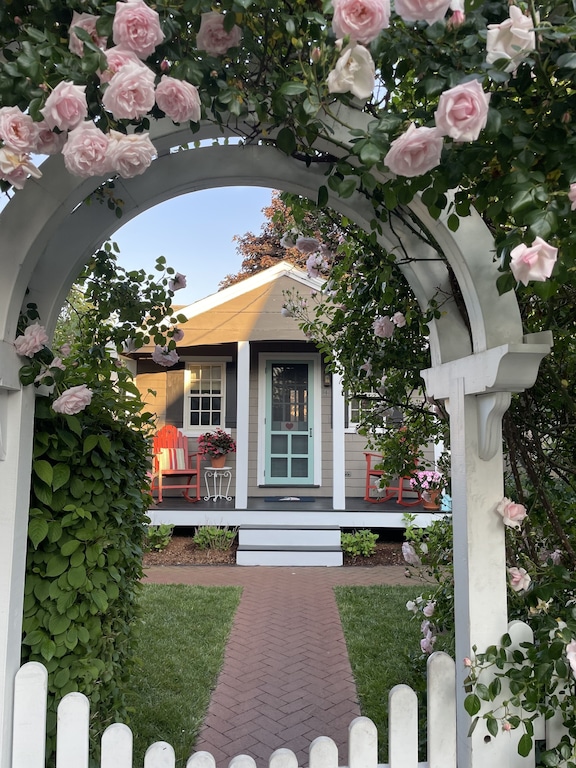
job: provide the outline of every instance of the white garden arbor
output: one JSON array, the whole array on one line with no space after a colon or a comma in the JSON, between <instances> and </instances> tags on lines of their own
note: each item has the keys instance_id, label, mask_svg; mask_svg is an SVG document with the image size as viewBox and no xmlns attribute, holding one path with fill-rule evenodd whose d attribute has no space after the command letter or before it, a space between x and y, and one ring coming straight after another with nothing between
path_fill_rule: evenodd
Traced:
<instances>
[{"instance_id":1,"label":"white garden arbor","mask_svg":"<svg viewBox=\"0 0 576 768\"><path fill-rule=\"evenodd\" d=\"M315 199L326 178L322 171L260 143L210 144L186 151L170 151L190 140L190 133L165 120L153 124L151 135L159 155L142 177L117 181L114 195L123 201L123 217L119 221L106 205L82 203L102 180L73 178L65 170L61 155L49 159L42 167L42 179L29 181L0 214L0 513L0 768L9 768L13 678L19 665L33 422L33 389L20 387L17 373L22 363L13 346L20 310L28 301L37 304L42 322L50 333L72 282L93 252L124 223L154 205L184 193L221 186L264 186L293 192ZM524 338L514 293L498 296L492 239L480 218L474 214L463 221L457 233L451 233L442 219L434 221L417 199L409 206L432 232L457 280L468 322L463 318L452 296L447 265L419 236L395 226L396 235L384 224L381 245L393 251L400 235L404 251L418 260L400 266L422 307L441 290L446 297L441 318L430 329L432 367L423 373L428 394L445 402L450 415L455 552L457 659L470 655L473 644L480 650L500 639L507 627L504 528L494 508L504 495L501 420L513 394L534 384L540 361L552 348L549 334ZM458 662L458 768L501 768L516 765L515 743L509 739L485 740L480 728L468 739L469 719L462 706L464 666ZM367 116L351 109L329 128L330 141L321 147L340 157L348 152L351 126L367 128ZM375 211L366 198L357 193L346 199L331 198L329 205L368 230ZM252 126L235 123L233 131L205 122L194 138L200 141L252 134Z\"/></svg>"}]
</instances>

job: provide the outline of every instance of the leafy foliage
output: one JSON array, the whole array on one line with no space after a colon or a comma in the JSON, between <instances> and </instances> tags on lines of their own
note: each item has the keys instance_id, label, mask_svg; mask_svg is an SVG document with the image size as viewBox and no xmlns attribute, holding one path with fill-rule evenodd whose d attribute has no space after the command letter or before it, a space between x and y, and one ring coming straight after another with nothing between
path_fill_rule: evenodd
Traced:
<instances>
[{"instance_id":1,"label":"leafy foliage","mask_svg":"<svg viewBox=\"0 0 576 768\"><path fill-rule=\"evenodd\" d=\"M155 550L156 551L161 551L167 548L172 538L174 527L174 525L168 524L161 524L159 525L149 525L146 533L144 547L145 551Z\"/></svg>"},{"instance_id":2,"label":"leafy foliage","mask_svg":"<svg viewBox=\"0 0 576 768\"><path fill-rule=\"evenodd\" d=\"M199 526L196 530L193 539L194 544L200 549L204 550L208 549L220 551L225 551L229 549L237 535L237 529L224 526Z\"/></svg>"},{"instance_id":3,"label":"leafy foliage","mask_svg":"<svg viewBox=\"0 0 576 768\"><path fill-rule=\"evenodd\" d=\"M341 546L344 553L355 557L360 556L365 557L369 557L374 554L376 542L378 538L378 534L374 533L368 529L363 529L353 532L341 532Z\"/></svg>"}]
</instances>

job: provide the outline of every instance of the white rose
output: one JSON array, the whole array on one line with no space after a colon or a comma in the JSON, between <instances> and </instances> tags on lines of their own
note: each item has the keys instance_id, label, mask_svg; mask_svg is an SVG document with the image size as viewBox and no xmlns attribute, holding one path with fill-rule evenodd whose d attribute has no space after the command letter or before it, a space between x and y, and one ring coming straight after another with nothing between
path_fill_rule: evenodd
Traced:
<instances>
[{"instance_id":1,"label":"white rose","mask_svg":"<svg viewBox=\"0 0 576 768\"><path fill-rule=\"evenodd\" d=\"M329 73L327 81L329 93L344 93L349 92L359 99L365 100L371 96L374 88L375 74L375 66L369 51L363 46L352 43L346 46L342 51L334 69Z\"/></svg>"},{"instance_id":2,"label":"white rose","mask_svg":"<svg viewBox=\"0 0 576 768\"><path fill-rule=\"evenodd\" d=\"M517 6L511 5L509 11L509 18L500 24L492 24L488 25L486 46L487 50L487 62L491 64L501 59L509 59L509 64L505 67L505 71L510 72L514 71L518 65L529 53L535 49L536 42L533 22L531 18L523 14Z\"/></svg>"}]
</instances>

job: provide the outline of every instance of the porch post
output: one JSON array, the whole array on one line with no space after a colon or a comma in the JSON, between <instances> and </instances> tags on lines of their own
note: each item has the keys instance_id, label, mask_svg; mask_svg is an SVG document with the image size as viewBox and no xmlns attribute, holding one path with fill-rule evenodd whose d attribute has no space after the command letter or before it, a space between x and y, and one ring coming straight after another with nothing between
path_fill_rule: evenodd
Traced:
<instances>
[{"instance_id":1,"label":"porch post","mask_svg":"<svg viewBox=\"0 0 576 768\"><path fill-rule=\"evenodd\" d=\"M236 463L235 509L246 509L248 496L248 469L249 447L249 402L250 380L250 341L238 341L237 346L237 427L236 440L237 444Z\"/></svg>"},{"instance_id":2,"label":"porch post","mask_svg":"<svg viewBox=\"0 0 576 768\"><path fill-rule=\"evenodd\" d=\"M337 373L332 373L332 425L333 447L333 509L344 510L346 501L345 496L346 491L345 474L345 401L341 375Z\"/></svg>"},{"instance_id":3,"label":"porch post","mask_svg":"<svg viewBox=\"0 0 576 768\"><path fill-rule=\"evenodd\" d=\"M11 739L15 674L20 665L22 621L31 471L34 400L33 388L20 389L17 379L19 364L13 346L10 355L4 354L8 345L2 345L0 352L0 486L2 493L0 504L0 744L0 768L11 768Z\"/></svg>"}]
</instances>

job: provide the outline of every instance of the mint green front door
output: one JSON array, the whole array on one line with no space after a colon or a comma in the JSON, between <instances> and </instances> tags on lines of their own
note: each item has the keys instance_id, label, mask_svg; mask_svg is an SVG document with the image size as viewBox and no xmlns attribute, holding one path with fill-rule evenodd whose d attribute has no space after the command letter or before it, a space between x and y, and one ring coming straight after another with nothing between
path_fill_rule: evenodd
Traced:
<instances>
[{"instance_id":1,"label":"mint green front door","mask_svg":"<svg viewBox=\"0 0 576 768\"><path fill-rule=\"evenodd\" d=\"M266 368L266 387L267 395L266 418L266 456L265 479L267 485L304 485L313 483L313 397L313 361L268 361Z\"/></svg>"}]
</instances>

